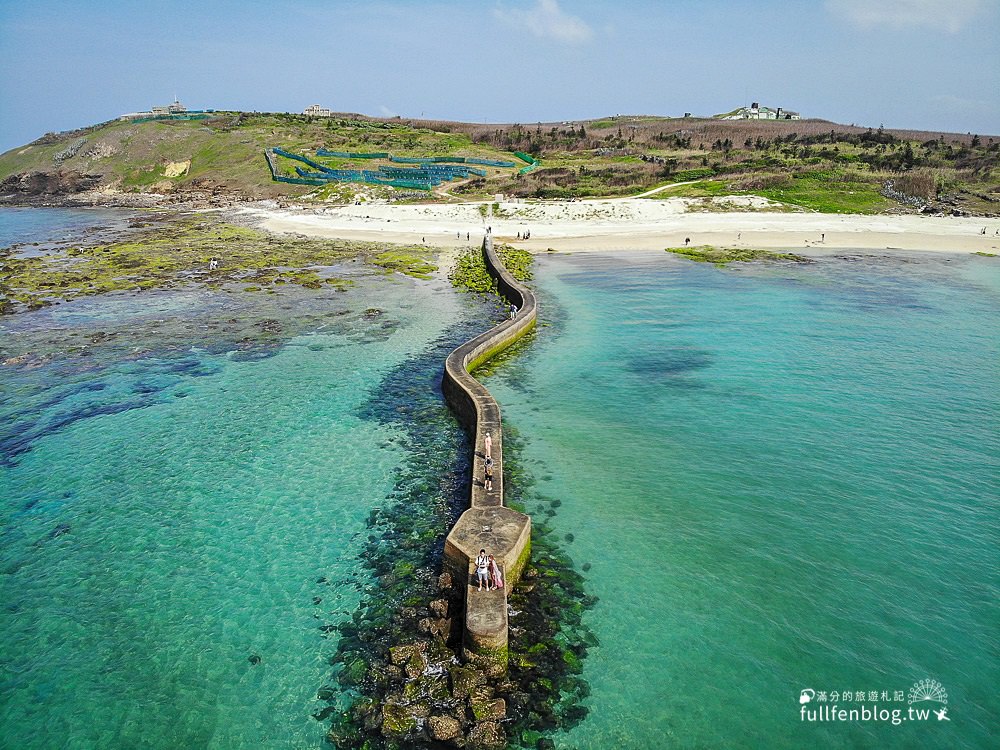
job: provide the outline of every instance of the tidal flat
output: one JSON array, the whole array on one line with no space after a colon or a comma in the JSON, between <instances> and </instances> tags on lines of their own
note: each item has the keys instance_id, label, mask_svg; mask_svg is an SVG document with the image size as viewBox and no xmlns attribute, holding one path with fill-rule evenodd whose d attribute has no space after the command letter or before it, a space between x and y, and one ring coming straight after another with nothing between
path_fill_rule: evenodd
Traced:
<instances>
[{"instance_id":1,"label":"tidal flat","mask_svg":"<svg viewBox=\"0 0 1000 750\"><path fill-rule=\"evenodd\" d=\"M89 241L51 246L43 252L30 252L23 243L0 249L0 314L36 309L67 300L114 292L141 292L192 285L213 289L272 292L287 283L317 290L325 285L340 290L353 283L338 270L346 264L362 263L389 273L398 272L426 280L436 269L433 250L420 246L304 238L293 235L276 235L233 223L219 213L151 211L133 216L112 241L103 241L107 235L99 234Z\"/></svg>"}]
</instances>

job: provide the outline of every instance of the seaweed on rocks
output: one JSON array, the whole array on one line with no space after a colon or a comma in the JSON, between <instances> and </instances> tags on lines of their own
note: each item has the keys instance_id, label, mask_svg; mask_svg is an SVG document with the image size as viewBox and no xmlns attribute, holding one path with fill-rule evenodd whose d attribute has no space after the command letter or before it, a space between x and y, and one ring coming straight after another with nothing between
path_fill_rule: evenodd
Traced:
<instances>
[{"instance_id":1,"label":"seaweed on rocks","mask_svg":"<svg viewBox=\"0 0 1000 750\"><path fill-rule=\"evenodd\" d=\"M328 705L315 718L331 722L327 741L338 749L357 748L467 747L471 748L544 747L550 742L545 734L575 725L587 715L582 703L590 689L580 674L588 650L598 642L583 620L583 612L596 601L584 592L583 582L547 521L534 521L532 560L510 598L511 660L508 673L496 679L460 661L462 609L459 586L440 571L445 536L468 502L470 442L445 405L439 390L443 360L453 347L482 330L482 319L455 326L419 357L407 361L386 377L361 414L397 429L409 455L388 501L372 512L362 563L376 583L365 588L360 607L349 620L322 627L340 634L331 681L317 693ZM527 499L535 505L534 481L518 460L524 446L514 427L504 425L507 504L517 508Z\"/></svg>"},{"instance_id":2,"label":"seaweed on rocks","mask_svg":"<svg viewBox=\"0 0 1000 750\"><path fill-rule=\"evenodd\" d=\"M361 604L350 619L328 626L340 635L336 653L331 657L332 683L320 689L319 696L330 705L315 717L322 720L334 717L328 740L339 748L369 747L384 748L449 734L455 726L439 714L456 701L450 697L448 669L458 662L447 644L454 605L449 599L447 582L439 579L445 537L468 502L471 444L468 436L455 420L440 394L443 363L450 351L488 326L488 318L503 318L500 306L469 303L477 313L449 329L423 353L400 364L384 378L359 415L397 430L396 442L406 448L406 458L390 496L371 512L361 565L374 582L364 587Z\"/></svg>"}]
</instances>

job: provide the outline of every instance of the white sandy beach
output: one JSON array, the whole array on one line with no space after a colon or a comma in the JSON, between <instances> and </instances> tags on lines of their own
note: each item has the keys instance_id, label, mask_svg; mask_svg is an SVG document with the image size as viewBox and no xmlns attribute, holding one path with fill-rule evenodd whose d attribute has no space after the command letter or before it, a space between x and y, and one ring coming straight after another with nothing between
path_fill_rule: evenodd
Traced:
<instances>
[{"instance_id":1,"label":"white sandy beach","mask_svg":"<svg viewBox=\"0 0 1000 750\"><path fill-rule=\"evenodd\" d=\"M887 216L846 215L775 211L764 198L735 197L715 200L708 211L703 201L690 199L614 199L561 202L505 202L494 213L487 203L409 205L372 204L282 209L259 206L244 208L267 231L321 237L400 243L425 243L430 246L451 247L479 242L488 225L496 238L534 252L559 251L567 252L659 249L682 246L688 238L691 245L796 250L807 254L846 249L1000 253L1000 219L911 215ZM518 233L530 231L530 240L518 240Z\"/></svg>"}]
</instances>

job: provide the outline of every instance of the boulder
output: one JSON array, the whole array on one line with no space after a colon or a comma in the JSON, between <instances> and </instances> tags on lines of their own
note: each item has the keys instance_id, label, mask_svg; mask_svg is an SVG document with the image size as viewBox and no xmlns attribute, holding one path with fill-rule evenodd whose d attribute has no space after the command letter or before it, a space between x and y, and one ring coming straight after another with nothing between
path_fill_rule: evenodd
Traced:
<instances>
[{"instance_id":1,"label":"boulder","mask_svg":"<svg viewBox=\"0 0 1000 750\"><path fill-rule=\"evenodd\" d=\"M451 589L453 584L451 574L446 572L441 574L438 578L438 587L440 591L445 591Z\"/></svg>"},{"instance_id":2,"label":"boulder","mask_svg":"<svg viewBox=\"0 0 1000 750\"><path fill-rule=\"evenodd\" d=\"M461 727L458 721L454 717L448 716L431 716L428 720L427 724L432 738L438 741L445 741L454 739L458 737L461 731Z\"/></svg>"},{"instance_id":3,"label":"boulder","mask_svg":"<svg viewBox=\"0 0 1000 750\"><path fill-rule=\"evenodd\" d=\"M431 602L430 607L431 612L438 618L447 618L449 606L447 599L439 599Z\"/></svg>"},{"instance_id":4,"label":"boulder","mask_svg":"<svg viewBox=\"0 0 1000 750\"><path fill-rule=\"evenodd\" d=\"M404 737L415 729L417 725L417 721L408 711L406 706L393 702L386 702L383 707L382 713L383 717L382 728L383 735L387 737Z\"/></svg>"},{"instance_id":5,"label":"boulder","mask_svg":"<svg viewBox=\"0 0 1000 750\"><path fill-rule=\"evenodd\" d=\"M504 699L500 698L490 699L482 701L475 701L470 698L470 706L476 721L488 721L501 720L506 718L506 703Z\"/></svg>"},{"instance_id":6,"label":"boulder","mask_svg":"<svg viewBox=\"0 0 1000 750\"><path fill-rule=\"evenodd\" d=\"M410 678L415 678L421 676L424 672L427 666L427 660L425 655L419 651L414 650L410 658L406 663L405 668L406 675Z\"/></svg>"},{"instance_id":7,"label":"boulder","mask_svg":"<svg viewBox=\"0 0 1000 750\"><path fill-rule=\"evenodd\" d=\"M451 626L451 619L440 618L442 619L435 619L430 622L430 631L431 635L438 637L446 638L450 632Z\"/></svg>"},{"instance_id":8,"label":"boulder","mask_svg":"<svg viewBox=\"0 0 1000 750\"><path fill-rule=\"evenodd\" d=\"M407 662L415 652L416 648L412 645L401 645L401 646L390 647L390 658L393 664L398 666Z\"/></svg>"},{"instance_id":9,"label":"boulder","mask_svg":"<svg viewBox=\"0 0 1000 750\"><path fill-rule=\"evenodd\" d=\"M472 750L501 750L507 747L506 737L498 722L486 721L475 725L468 735L466 747Z\"/></svg>"},{"instance_id":10,"label":"boulder","mask_svg":"<svg viewBox=\"0 0 1000 750\"><path fill-rule=\"evenodd\" d=\"M463 699L467 697L478 687L483 684L484 680L483 675L473 667L457 665L453 665L449 669L452 696L457 699Z\"/></svg>"}]
</instances>

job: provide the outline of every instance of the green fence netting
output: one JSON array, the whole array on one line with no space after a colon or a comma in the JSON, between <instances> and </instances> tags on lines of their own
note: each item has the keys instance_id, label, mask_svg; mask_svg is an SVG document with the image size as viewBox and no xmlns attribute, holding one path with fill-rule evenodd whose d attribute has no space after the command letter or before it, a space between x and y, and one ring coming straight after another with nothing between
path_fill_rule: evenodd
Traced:
<instances>
[{"instance_id":1,"label":"green fence netting","mask_svg":"<svg viewBox=\"0 0 1000 750\"><path fill-rule=\"evenodd\" d=\"M307 157L278 147L265 149L265 156L273 180L292 184L321 185L336 182L358 182L404 188L426 190L445 182L474 175L485 177L488 171L471 166L465 162L487 166L516 166L513 162L457 157L391 157L386 153L363 154L352 152L337 152L321 148L316 151L317 156L344 158L384 158L396 163L416 165L412 167L379 166L378 170L360 170L334 169ZM314 172L295 166L296 177L282 175L274 160L275 155L297 161L311 168Z\"/></svg>"}]
</instances>

